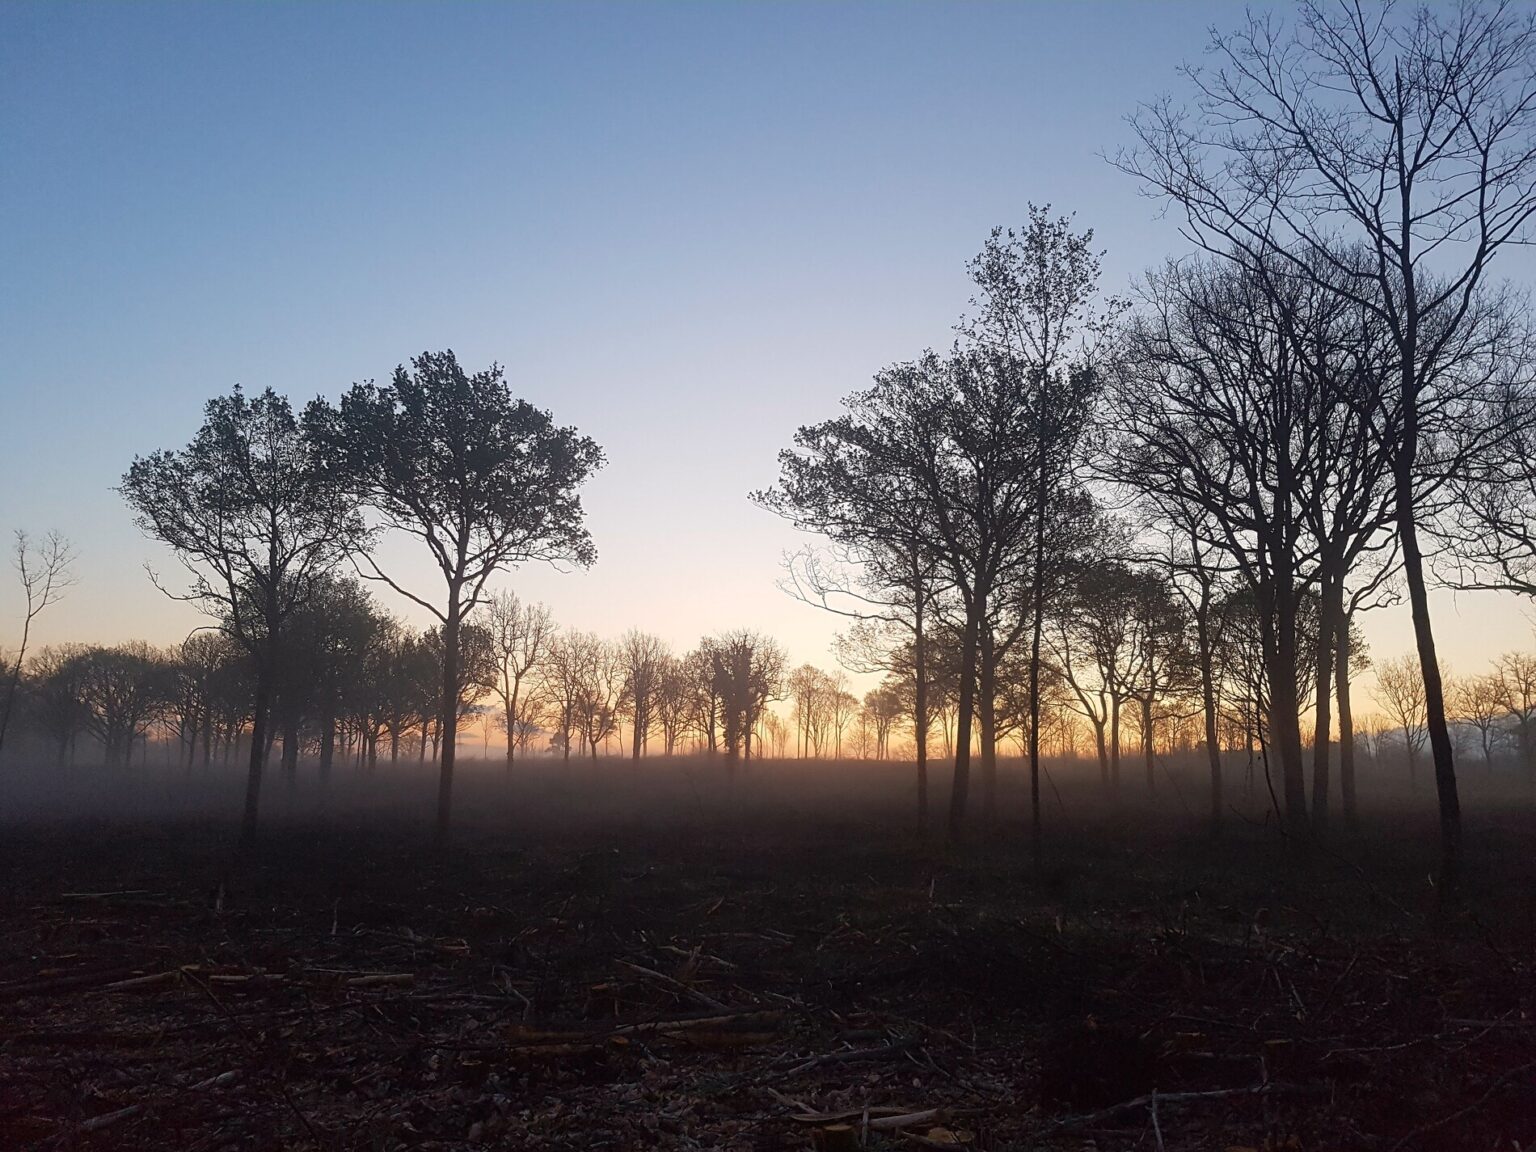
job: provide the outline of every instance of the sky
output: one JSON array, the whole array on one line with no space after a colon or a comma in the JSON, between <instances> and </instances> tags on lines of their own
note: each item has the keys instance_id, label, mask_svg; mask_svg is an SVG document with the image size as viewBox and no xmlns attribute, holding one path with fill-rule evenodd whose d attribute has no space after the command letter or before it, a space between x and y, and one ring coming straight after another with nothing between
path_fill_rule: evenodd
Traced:
<instances>
[{"instance_id":1,"label":"sky","mask_svg":"<svg viewBox=\"0 0 1536 1152\"><path fill-rule=\"evenodd\" d=\"M1240 16L1233 3L558 3L32 4L0 3L0 530L62 531L78 549L78 585L37 626L36 641L179 641L202 620L152 587L146 566L175 578L175 560L138 532L114 487L134 456L189 441L212 394L270 386L301 403L375 377L426 349L452 348L469 370L501 362L514 391L599 441L609 462L583 495L600 560L590 571L516 570L503 584L549 604L560 623L613 636L639 626L684 649L704 634L746 625L777 636L794 660L829 665L836 620L779 590L782 554L809 542L746 499L777 477L776 456L800 425L828 418L883 365L947 343L968 296L964 266L993 226L1023 223L1028 203L1048 204L1096 231L1107 292L1186 247L1171 220L1105 159L1129 141L1124 118L1139 102L1179 88L1177 65L1200 58L1209 27ZM1440 648L1453 670L1478 670L1502 650L1530 645L1531 619L1509 596L1436 594ZM1364 628L1379 658L1412 647L1405 609L1370 614ZM423 556L397 542L380 553L386 567L421 592L437 590ZM19 603L11 580L0 583L0 644L14 642ZM424 613L383 589L382 602L421 625Z\"/></svg>"}]
</instances>

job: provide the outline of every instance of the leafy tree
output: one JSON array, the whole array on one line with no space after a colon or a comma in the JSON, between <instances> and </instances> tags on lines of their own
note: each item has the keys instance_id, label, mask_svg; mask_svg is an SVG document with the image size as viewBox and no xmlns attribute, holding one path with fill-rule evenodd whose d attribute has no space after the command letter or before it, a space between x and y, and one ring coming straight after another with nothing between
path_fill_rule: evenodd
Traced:
<instances>
[{"instance_id":1,"label":"leafy tree","mask_svg":"<svg viewBox=\"0 0 1536 1152\"><path fill-rule=\"evenodd\" d=\"M337 563L367 540L354 499L326 473L311 441L302 435L287 399L268 389L249 399L237 385L230 395L208 401L202 426L188 447L135 458L120 487L142 530L170 547L192 576L189 590L174 597L192 602L222 625L250 657L255 681L251 744L241 841L247 845L255 833L272 700L291 620L309 603Z\"/></svg>"},{"instance_id":2,"label":"leafy tree","mask_svg":"<svg viewBox=\"0 0 1536 1152\"><path fill-rule=\"evenodd\" d=\"M436 602L409 590L364 556L372 575L437 617L443 633L438 723L442 748L436 828L440 839L448 834L461 687L462 631L466 618L484 599L487 582L497 572L530 560L590 566L597 554L585 526L578 489L604 461L597 443L569 428L555 425L549 413L512 397L499 364L469 375L451 351L427 352L398 367L388 384L359 383L343 395L337 407L317 398L305 412L305 429L327 457L331 473L380 516L385 526L414 536L425 546L443 578L446 598Z\"/></svg>"}]
</instances>

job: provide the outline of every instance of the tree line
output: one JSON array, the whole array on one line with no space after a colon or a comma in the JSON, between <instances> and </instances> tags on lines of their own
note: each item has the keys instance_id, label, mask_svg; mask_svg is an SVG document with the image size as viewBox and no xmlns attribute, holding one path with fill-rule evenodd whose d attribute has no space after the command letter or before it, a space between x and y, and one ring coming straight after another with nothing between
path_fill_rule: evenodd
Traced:
<instances>
[{"instance_id":1,"label":"tree line","mask_svg":"<svg viewBox=\"0 0 1536 1152\"><path fill-rule=\"evenodd\" d=\"M965 835L976 785L983 820L996 816L998 749L1016 739L1028 762L1033 844L1040 853L1042 746L1062 727L1089 731L1107 788L1119 786L1125 728L1136 732L1147 789L1156 789L1159 733L1195 725L1209 770L1211 822L1222 820L1224 757L1235 749L1262 763L1289 832L1310 838L1357 817L1354 679L1365 665L1360 614L1406 598L1413 621L1419 725L1382 688L1413 757L1426 750L1439 805L1446 880L1454 881L1462 842L1453 719L1487 712L1472 680L1448 693L1427 592L1434 585L1536 592L1536 409L1526 297L1493 275L1501 253L1528 240L1536 205L1536 24L1508 6L1402 9L1315 0L1285 23L1257 15L1212 41L1208 65L1184 70L1187 97L1151 100L1129 117L1135 142L1112 160L1176 218L1193 251L1145 274L1125 299L1104 295L1092 230L1033 205L1022 228L994 230L967 266L974 292L947 346L892 363L844 401L841 416L801 427L779 460L779 481L752 498L819 540L789 562L788 589L850 620L839 652L846 667L888 676L862 703L816 669L788 673L778 645L746 631L716 638L677 659L641 633L614 643L552 630L542 660L525 650L492 679L513 745L537 699L567 750L600 747L628 708L632 755L656 732L670 748L689 726L730 757L750 757L755 740L824 753L859 715L885 746L898 722L911 726L920 819L928 821L928 748L937 736L953 761L946 825L951 839ZM435 690L375 732L422 729L437 746L440 831L448 827L458 722L507 621L496 621L492 577L524 562L593 563L578 490L603 461L597 444L509 393L498 365L470 375L444 351L297 412L277 393L217 397L191 445L134 460L121 487L141 526L187 565L191 583L166 590L199 604L244 659L251 691L246 831L254 827L267 746L288 737L304 622L350 587L335 576L345 563L430 613L438 626L414 639ZM435 592L408 586L380 565L373 543L386 530L415 537L442 577ZM316 664L307 698L320 732L363 732ZM772 732L779 695L790 695L792 731ZM684 708L680 683L708 690Z\"/></svg>"},{"instance_id":2,"label":"tree line","mask_svg":"<svg viewBox=\"0 0 1536 1152\"><path fill-rule=\"evenodd\" d=\"M1290 23L1252 14L1235 34L1214 33L1209 65L1184 70L1190 98L1152 100L1129 117L1136 143L1112 159L1178 219L1195 252L1147 273L1126 301L1102 296L1092 232L1035 207L1021 230L995 230L968 268L975 292L948 348L892 364L845 401L841 417L802 427L760 503L827 541L833 556L802 560L793 588L899 638L915 669L919 732L929 723L934 631L958 635L958 719L948 828L958 838L969 813L973 754L979 761L983 814L995 807L996 747L1009 692L1021 693L1030 764L1034 842L1040 844L1039 744L1046 688L1060 676L1098 733L1130 702L1150 734L1158 704L1192 668L1210 765L1212 820L1220 820L1224 710L1240 704L1278 781L1277 804L1295 835L1326 833L1336 803L1354 817L1356 615L1400 595L1410 604L1426 735L1439 803L1445 879L1455 881L1462 834L1450 715L1427 594L1433 582L1532 591L1532 364L1526 297L1491 275L1500 254L1528 239L1536 202L1536 24L1505 5L1406 9L1319 1L1301 4ZM1078 621L1086 605L1101 625L1135 602L1140 688L1129 690Z\"/></svg>"}]
</instances>

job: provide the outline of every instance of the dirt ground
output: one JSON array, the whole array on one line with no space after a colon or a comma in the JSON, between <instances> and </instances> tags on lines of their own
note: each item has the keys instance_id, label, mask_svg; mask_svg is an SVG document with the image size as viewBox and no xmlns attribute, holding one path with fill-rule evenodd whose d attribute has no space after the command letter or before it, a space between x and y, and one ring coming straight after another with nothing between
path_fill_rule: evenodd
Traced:
<instances>
[{"instance_id":1,"label":"dirt ground","mask_svg":"<svg viewBox=\"0 0 1536 1152\"><path fill-rule=\"evenodd\" d=\"M1104 814L1074 822L1052 813L1043 873L1033 872L1021 828L1007 824L957 850L922 841L891 812L864 817L747 808L661 823L470 822L439 852L414 821L307 816L273 821L250 860L232 867L228 821L207 816L51 821L4 828L0 861L0 1148L224 1149L579 1148L873 1149L963 1145L984 1149L1531 1149L1536 1133L1536 809L1470 815L1468 876L1460 907L1446 914L1428 878L1435 856L1431 815L1396 815L1305 853L1260 823L1235 816L1215 842L1192 820Z\"/></svg>"}]
</instances>

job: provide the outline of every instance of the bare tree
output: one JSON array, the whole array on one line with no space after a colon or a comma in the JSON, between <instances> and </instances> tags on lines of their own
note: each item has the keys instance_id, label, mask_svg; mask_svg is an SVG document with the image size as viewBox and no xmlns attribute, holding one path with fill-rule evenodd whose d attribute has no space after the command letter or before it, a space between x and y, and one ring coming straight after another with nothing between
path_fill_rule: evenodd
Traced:
<instances>
[{"instance_id":1,"label":"bare tree","mask_svg":"<svg viewBox=\"0 0 1536 1152\"><path fill-rule=\"evenodd\" d=\"M491 639L496 671L493 689L502 704L503 727L507 735L506 764L509 770L513 767L521 707L527 683L547 651L555 630L549 608L541 604L524 604L510 589L495 594L485 604L484 620Z\"/></svg>"},{"instance_id":2,"label":"bare tree","mask_svg":"<svg viewBox=\"0 0 1536 1152\"><path fill-rule=\"evenodd\" d=\"M1409 654L1394 659L1383 661L1376 668L1376 699L1402 736L1411 784L1416 782L1418 756L1425 743L1427 728L1427 712L1424 685L1416 660Z\"/></svg>"},{"instance_id":3,"label":"bare tree","mask_svg":"<svg viewBox=\"0 0 1536 1152\"><path fill-rule=\"evenodd\" d=\"M1259 274L1235 264L1194 261L1149 276L1143 293L1146 306L1127 329L1121 374L1113 395L1115 442L1106 464L1112 477L1139 495L1155 516L1177 508L1180 528L1200 534L1200 544L1218 550L1252 596L1270 691L1266 727L1280 759L1287 822L1299 829L1306 822L1306 793L1296 684L1300 655L1299 616L1315 553L1301 511L1306 498L1308 463L1320 449L1310 392L1316 379L1300 370L1290 330L1308 311L1314 294L1308 283L1272 267Z\"/></svg>"},{"instance_id":4,"label":"bare tree","mask_svg":"<svg viewBox=\"0 0 1536 1152\"><path fill-rule=\"evenodd\" d=\"M1509 714L1505 704L1504 686L1497 672L1454 679L1450 686L1451 715L1455 721L1470 726L1478 733L1485 769L1491 772L1494 752L1503 737L1502 723Z\"/></svg>"},{"instance_id":5,"label":"bare tree","mask_svg":"<svg viewBox=\"0 0 1536 1152\"><path fill-rule=\"evenodd\" d=\"M1460 809L1420 538L1424 472L1447 464L1438 445L1423 459L1427 423L1449 420L1484 432L1456 438L1460 460L1474 459L1513 431L1485 417L1487 374L1461 367L1494 312L1486 292L1491 264L1505 247L1526 240L1536 204L1536 21L1508 4L1397 9L1360 0L1305 0L1293 28L1254 14L1234 35L1213 35L1214 69L1185 69L1195 95L1191 112L1167 100L1143 107L1133 122L1141 144L1116 162L1182 208L1187 235L1208 250L1239 257L1252 267L1281 255L1303 275L1327 265L1330 288L1377 315L1391 336L1393 388L1377 448L1390 456L1395 520L1422 671L1440 811L1446 887L1454 889L1460 846ZM1340 255L1339 239L1363 246L1364 260Z\"/></svg>"},{"instance_id":6,"label":"bare tree","mask_svg":"<svg viewBox=\"0 0 1536 1152\"><path fill-rule=\"evenodd\" d=\"M1502 706L1514 722L1519 753L1526 770L1536 779L1536 655L1520 653L1506 653L1497 661L1494 672Z\"/></svg>"},{"instance_id":7,"label":"bare tree","mask_svg":"<svg viewBox=\"0 0 1536 1152\"><path fill-rule=\"evenodd\" d=\"M158 721L174 690L174 671L165 654L139 641L108 648L93 648L83 653L80 686L86 729L101 742L107 766L128 764L134 747Z\"/></svg>"},{"instance_id":8,"label":"bare tree","mask_svg":"<svg viewBox=\"0 0 1536 1152\"><path fill-rule=\"evenodd\" d=\"M75 581L73 570L74 553L67 540L56 533L49 533L40 544L34 545L25 531L17 530L14 536L12 555L24 599L24 612L19 643L10 667L6 671L5 695L0 707L0 751L3 749L30 643L32 626L37 617L60 598Z\"/></svg>"},{"instance_id":9,"label":"bare tree","mask_svg":"<svg viewBox=\"0 0 1536 1152\"><path fill-rule=\"evenodd\" d=\"M622 668L622 688L623 710L629 719L631 727L632 758L639 761L660 710L666 664L671 655L664 641L654 635L630 629L619 642L618 653Z\"/></svg>"}]
</instances>

